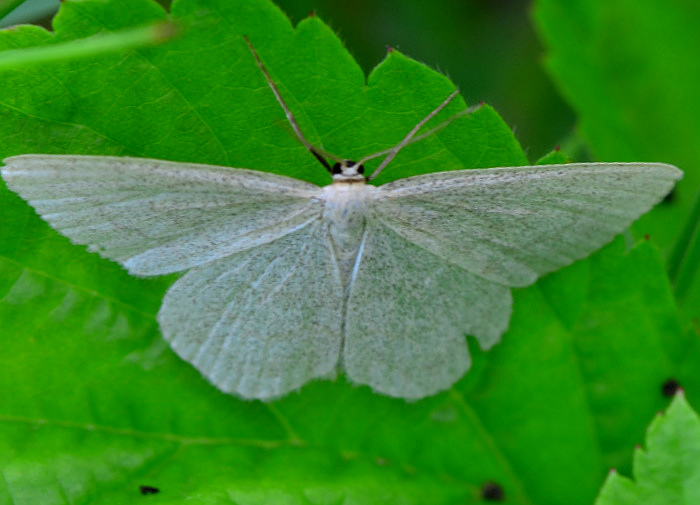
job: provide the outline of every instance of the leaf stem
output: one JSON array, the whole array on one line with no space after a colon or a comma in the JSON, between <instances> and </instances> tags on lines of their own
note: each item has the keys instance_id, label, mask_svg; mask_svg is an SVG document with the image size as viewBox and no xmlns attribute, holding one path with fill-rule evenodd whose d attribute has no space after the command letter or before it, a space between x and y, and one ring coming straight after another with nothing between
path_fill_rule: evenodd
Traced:
<instances>
[{"instance_id":1,"label":"leaf stem","mask_svg":"<svg viewBox=\"0 0 700 505\"><path fill-rule=\"evenodd\" d=\"M4 19L8 15L26 0L0 0L0 20Z\"/></svg>"},{"instance_id":2,"label":"leaf stem","mask_svg":"<svg viewBox=\"0 0 700 505\"><path fill-rule=\"evenodd\" d=\"M107 33L100 33L88 38L69 41L46 46L7 50L0 53L0 71L7 70L15 70L21 67L34 66L41 64L95 56L109 52L124 51L163 43L175 37L179 31L173 22L164 22Z\"/></svg>"}]
</instances>

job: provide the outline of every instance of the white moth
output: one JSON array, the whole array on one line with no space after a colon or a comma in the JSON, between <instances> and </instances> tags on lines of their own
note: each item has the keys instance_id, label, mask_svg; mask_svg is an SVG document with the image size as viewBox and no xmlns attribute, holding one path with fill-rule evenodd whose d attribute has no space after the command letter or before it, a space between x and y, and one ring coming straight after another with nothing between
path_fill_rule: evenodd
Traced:
<instances>
[{"instance_id":1,"label":"white moth","mask_svg":"<svg viewBox=\"0 0 700 505\"><path fill-rule=\"evenodd\" d=\"M28 155L7 158L1 174L9 187L29 202L43 219L71 240L123 265L131 273L140 277L186 272L167 292L157 317L163 334L174 350L223 391L249 398L270 399L284 395L315 378L332 376L340 366L350 380L391 396L416 400L448 388L471 367L465 335L474 335L484 350L494 346L507 328L511 312L511 288L531 285L540 276L588 255L605 244L658 202L682 175L676 167L655 163L595 163L460 170L415 176L376 187L368 184L403 147L428 135L451 120L419 136L417 132L458 94L454 92L393 148L355 162L335 158L309 144L251 45L250 49L299 139L332 173L333 184L323 187L271 173L243 169L123 157ZM385 158L370 178L363 175L363 162L384 154ZM327 156L337 161L331 168Z\"/></svg>"}]
</instances>

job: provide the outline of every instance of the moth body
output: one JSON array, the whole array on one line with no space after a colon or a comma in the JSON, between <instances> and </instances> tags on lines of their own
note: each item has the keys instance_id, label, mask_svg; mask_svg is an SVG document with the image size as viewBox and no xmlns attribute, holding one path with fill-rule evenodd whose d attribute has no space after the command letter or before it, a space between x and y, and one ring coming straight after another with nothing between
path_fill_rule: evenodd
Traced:
<instances>
[{"instance_id":1,"label":"moth body","mask_svg":"<svg viewBox=\"0 0 700 505\"><path fill-rule=\"evenodd\" d=\"M322 188L320 198L324 206L322 217L328 232L334 258L339 269L342 283L347 293L353 274L361 258L363 240L365 235L368 215L372 201L378 193L378 189L368 184L362 179L356 180L335 180L332 184Z\"/></svg>"}]
</instances>

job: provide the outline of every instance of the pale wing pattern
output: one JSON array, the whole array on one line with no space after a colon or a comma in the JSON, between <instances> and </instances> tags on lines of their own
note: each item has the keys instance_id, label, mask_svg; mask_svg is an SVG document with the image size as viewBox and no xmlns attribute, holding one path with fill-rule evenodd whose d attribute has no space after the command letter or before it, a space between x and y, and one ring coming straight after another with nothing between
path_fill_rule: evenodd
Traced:
<instances>
[{"instance_id":1,"label":"pale wing pattern","mask_svg":"<svg viewBox=\"0 0 700 505\"><path fill-rule=\"evenodd\" d=\"M266 399L281 396L301 386L310 379L334 374L340 352L343 302L341 284L323 222L319 220L268 244L237 253L227 258L194 268L173 284L165 296L158 317L163 335L180 356L191 363L222 391L236 393L244 397Z\"/></svg>"},{"instance_id":2,"label":"pale wing pattern","mask_svg":"<svg viewBox=\"0 0 700 505\"><path fill-rule=\"evenodd\" d=\"M479 334L481 346L486 349L495 344L507 327L511 311L511 297L509 288L479 277L454 264L443 261L434 254L407 240L380 222L370 215L355 274L351 279L346 314L343 362L347 375L352 381L370 385L374 390L392 396L417 399L447 389L463 375L471 365L465 334Z\"/></svg>"},{"instance_id":3,"label":"pale wing pattern","mask_svg":"<svg viewBox=\"0 0 700 505\"><path fill-rule=\"evenodd\" d=\"M131 273L139 275L157 275L184 270L275 239L319 216L322 207L314 198L321 188L305 182L269 173L224 167L122 157L27 155L7 158L1 173L8 186L29 202L41 217L75 243L89 245L89 249L124 265Z\"/></svg>"},{"instance_id":4,"label":"pale wing pattern","mask_svg":"<svg viewBox=\"0 0 700 505\"><path fill-rule=\"evenodd\" d=\"M583 258L609 241L662 199L682 175L681 171L671 165L644 163L595 163L465 170L423 175L395 181L379 187L379 198L376 204L377 214L384 223L405 238L447 261L486 279L508 286L525 286L534 282L538 276Z\"/></svg>"}]
</instances>

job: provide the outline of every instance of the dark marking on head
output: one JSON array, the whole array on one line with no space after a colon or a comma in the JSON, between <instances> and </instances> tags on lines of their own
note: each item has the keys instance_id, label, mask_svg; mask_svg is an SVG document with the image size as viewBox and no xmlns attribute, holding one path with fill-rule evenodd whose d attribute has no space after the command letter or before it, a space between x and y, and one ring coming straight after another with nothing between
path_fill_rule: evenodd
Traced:
<instances>
[{"instance_id":1,"label":"dark marking on head","mask_svg":"<svg viewBox=\"0 0 700 505\"><path fill-rule=\"evenodd\" d=\"M663 397L673 397L678 391L681 387L679 381L674 378L668 378L662 385L661 390Z\"/></svg>"},{"instance_id":2,"label":"dark marking on head","mask_svg":"<svg viewBox=\"0 0 700 505\"><path fill-rule=\"evenodd\" d=\"M498 484L492 481L488 481L482 486L481 493L481 497L486 501L503 501L505 496L503 488Z\"/></svg>"},{"instance_id":3,"label":"dark marking on head","mask_svg":"<svg viewBox=\"0 0 700 505\"><path fill-rule=\"evenodd\" d=\"M362 175L364 172L364 167L355 161L346 159L333 165L331 172L334 183L362 183L366 182L366 178Z\"/></svg>"},{"instance_id":4,"label":"dark marking on head","mask_svg":"<svg viewBox=\"0 0 700 505\"><path fill-rule=\"evenodd\" d=\"M141 485L140 487L139 485L139 490L142 495L147 495L156 494L160 492L159 488L151 486L145 485Z\"/></svg>"}]
</instances>

